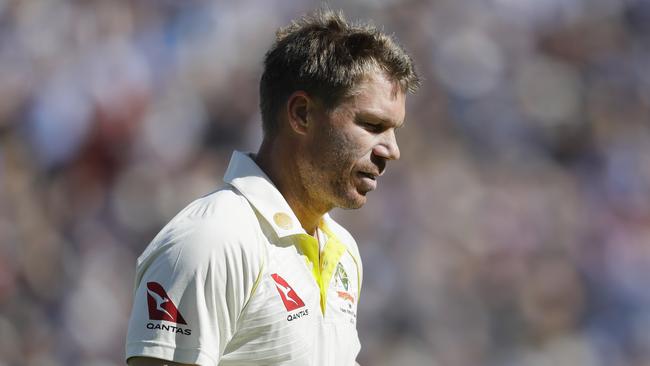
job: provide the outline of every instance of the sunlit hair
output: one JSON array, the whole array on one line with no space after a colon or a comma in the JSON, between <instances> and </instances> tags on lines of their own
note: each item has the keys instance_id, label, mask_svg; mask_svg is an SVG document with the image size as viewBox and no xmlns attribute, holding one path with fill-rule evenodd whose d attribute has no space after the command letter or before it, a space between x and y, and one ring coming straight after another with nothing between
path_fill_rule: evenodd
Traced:
<instances>
[{"instance_id":1,"label":"sunlit hair","mask_svg":"<svg viewBox=\"0 0 650 366\"><path fill-rule=\"evenodd\" d=\"M292 92L301 90L318 99L329 109L333 107L352 92L356 84L372 72L382 71L390 79L399 84L403 92L414 92L418 87L420 82L410 57L391 37L381 32L371 24L349 24L341 13L328 10L320 10L312 14L305 16L278 30L275 42L265 56L263 72L260 83L260 105L265 135L273 135L277 128L277 113Z\"/></svg>"}]
</instances>

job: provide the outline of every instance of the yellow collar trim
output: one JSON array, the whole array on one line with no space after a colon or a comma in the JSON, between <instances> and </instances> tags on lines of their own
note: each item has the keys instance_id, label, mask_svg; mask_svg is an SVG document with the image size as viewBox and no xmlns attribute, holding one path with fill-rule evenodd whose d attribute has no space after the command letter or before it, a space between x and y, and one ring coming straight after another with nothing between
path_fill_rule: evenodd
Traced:
<instances>
[{"instance_id":1,"label":"yellow collar trim","mask_svg":"<svg viewBox=\"0 0 650 366\"><path fill-rule=\"evenodd\" d=\"M320 228L328 237L321 256L318 240L307 234L298 234L293 236L298 247L305 257L307 264L311 268L313 276L320 289L320 302L322 313L325 314L327 298L327 291L337 265L347 248L327 226L324 222L321 222Z\"/></svg>"}]
</instances>

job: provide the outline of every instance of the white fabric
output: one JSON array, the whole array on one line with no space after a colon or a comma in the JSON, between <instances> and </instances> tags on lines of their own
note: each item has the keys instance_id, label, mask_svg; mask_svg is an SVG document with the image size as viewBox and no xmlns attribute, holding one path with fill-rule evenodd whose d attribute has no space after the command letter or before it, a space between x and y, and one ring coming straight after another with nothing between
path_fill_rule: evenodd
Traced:
<instances>
[{"instance_id":1,"label":"white fabric","mask_svg":"<svg viewBox=\"0 0 650 366\"><path fill-rule=\"evenodd\" d=\"M339 262L342 274L333 276L328 289L325 313L321 312L319 288L304 257L292 241L292 235L305 233L284 198L249 156L235 151L225 176L226 187L193 202L168 223L148 246L137 262L133 307L127 336L126 357L145 356L192 364L207 365L285 365L352 366L360 349L356 328L356 310L362 278L362 269L356 244L348 232L326 215L324 219L328 227L348 249ZM147 286L151 281L160 284L187 324L150 319L149 304ZM293 306L292 292L304 302L304 306L288 311L281 297L280 288L271 274L279 275L294 290L285 296ZM276 218L279 213L286 219L278 224Z\"/></svg>"}]
</instances>

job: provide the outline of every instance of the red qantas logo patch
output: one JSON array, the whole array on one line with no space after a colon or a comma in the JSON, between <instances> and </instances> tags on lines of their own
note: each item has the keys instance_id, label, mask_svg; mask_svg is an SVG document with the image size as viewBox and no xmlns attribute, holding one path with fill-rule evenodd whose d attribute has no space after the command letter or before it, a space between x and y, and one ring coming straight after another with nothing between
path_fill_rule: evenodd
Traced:
<instances>
[{"instance_id":1,"label":"red qantas logo patch","mask_svg":"<svg viewBox=\"0 0 650 366\"><path fill-rule=\"evenodd\" d=\"M305 305L301 298L297 294L293 288L279 275L274 273L270 275L276 283L276 287L281 298L284 304L287 311L292 311L305 306Z\"/></svg>"},{"instance_id":2,"label":"red qantas logo patch","mask_svg":"<svg viewBox=\"0 0 650 366\"><path fill-rule=\"evenodd\" d=\"M182 324L187 324L175 305L171 300L161 285L156 282L147 282L147 300L150 320L162 320Z\"/></svg>"}]
</instances>

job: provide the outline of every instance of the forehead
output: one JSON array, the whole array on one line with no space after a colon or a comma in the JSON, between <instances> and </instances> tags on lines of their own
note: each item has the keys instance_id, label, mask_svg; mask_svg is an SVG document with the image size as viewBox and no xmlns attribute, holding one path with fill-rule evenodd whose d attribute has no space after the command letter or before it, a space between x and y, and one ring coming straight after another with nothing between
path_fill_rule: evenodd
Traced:
<instances>
[{"instance_id":1,"label":"forehead","mask_svg":"<svg viewBox=\"0 0 650 366\"><path fill-rule=\"evenodd\" d=\"M383 72L375 72L369 74L359 81L351 92L349 97L345 98L339 106L357 115L380 119L396 126L401 125L405 116L405 94L398 82L388 79Z\"/></svg>"}]
</instances>

